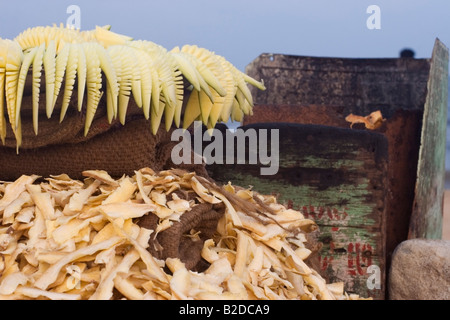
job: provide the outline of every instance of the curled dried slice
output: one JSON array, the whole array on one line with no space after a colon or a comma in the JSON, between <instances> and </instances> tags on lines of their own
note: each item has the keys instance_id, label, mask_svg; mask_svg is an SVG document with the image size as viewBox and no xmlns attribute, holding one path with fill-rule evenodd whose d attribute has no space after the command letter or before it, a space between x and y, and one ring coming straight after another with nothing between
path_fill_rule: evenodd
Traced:
<instances>
[{"instance_id":1,"label":"curled dried slice","mask_svg":"<svg viewBox=\"0 0 450 320\"><path fill-rule=\"evenodd\" d=\"M62 258L56 263L49 267L35 283L34 286L40 289L44 290L56 280L58 276L60 270L67 264L79 258L96 253L96 252L101 250L105 250L118 243L123 239L120 237L116 236L104 241L100 242L96 244L81 248L73 252L68 254Z\"/></svg>"},{"instance_id":2,"label":"curled dried slice","mask_svg":"<svg viewBox=\"0 0 450 320\"><path fill-rule=\"evenodd\" d=\"M156 205L152 204L141 204L129 202L125 202L121 203L111 203L102 205L98 208L109 217L114 219L119 218L125 219L138 218L143 216L149 212L157 211Z\"/></svg>"},{"instance_id":3,"label":"curled dried slice","mask_svg":"<svg viewBox=\"0 0 450 320\"><path fill-rule=\"evenodd\" d=\"M19 197L22 192L26 190L27 186L31 185L38 177L37 175L27 176L28 175L23 175L13 182L8 184L5 188L3 196L0 200L0 210L3 210L16 199Z\"/></svg>"},{"instance_id":4,"label":"curled dried slice","mask_svg":"<svg viewBox=\"0 0 450 320\"><path fill-rule=\"evenodd\" d=\"M114 203L119 203L128 201L132 196L137 188L135 183L129 178L125 178L118 182L118 187L111 193L108 196L102 203L102 205Z\"/></svg>"},{"instance_id":5,"label":"curled dried slice","mask_svg":"<svg viewBox=\"0 0 450 320\"><path fill-rule=\"evenodd\" d=\"M382 115L380 111L378 111L380 110L373 112L367 116L364 117L351 114L346 117L345 119L346 121L351 123L351 127L356 123L363 123L367 129L374 130L380 127L385 120Z\"/></svg>"},{"instance_id":6,"label":"curled dried slice","mask_svg":"<svg viewBox=\"0 0 450 320\"><path fill-rule=\"evenodd\" d=\"M8 274L5 278L4 276L0 285L0 294L3 295L9 295L15 292L18 286L23 285L25 285L28 281L28 277L24 274L23 273L18 271L19 272L15 272Z\"/></svg>"},{"instance_id":7,"label":"curled dried slice","mask_svg":"<svg viewBox=\"0 0 450 320\"><path fill-rule=\"evenodd\" d=\"M92 300L96 299L99 300L106 300L111 298L113 294L113 290L115 283L115 278L119 276L119 273L127 273L133 265L140 257L138 250L133 248L129 251L117 265L111 270L109 274L101 276L103 277L97 288L95 293L89 298ZM137 240L140 245L145 245L148 241L150 233L145 231L145 229L142 229L139 236ZM120 286L121 292L124 294L130 291L127 286Z\"/></svg>"},{"instance_id":8,"label":"curled dried slice","mask_svg":"<svg viewBox=\"0 0 450 320\"><path fill-rule=\"evenodd\" d=\"M207 202L215 204L222 202L216 197L214 195L208 194L208 189L207 189L194 177L192 177L191 180L192 184L192 188L197 194L199 196L204 200Z\"/></svg>"},{"instance_id":9,"label":"curled dried slice","mask_svg":"<svg viewBox=\"0 0 450 320\"><path fill-rule=\"evenodd\" d=\"M18 287L17 292L22 294L25 296L32 298L46 297L52 300L78 300L82 297L78 294L73 294L63 293L51 292L34 288L28 287Z\"/></svg>"},{"instance_id":10,"label":"curled dried slice","mask_svg":"<svg viewBox=\"0 0 450 320\"><path fill-rule=\"evenodd\" d=\"M117 187L119 186L119 182L118 182L109 175L107 171L101 170L86 170L82 172L82 175L86 177L91 177L104 183L112 186Z\"/></svg>"}]
</instances>

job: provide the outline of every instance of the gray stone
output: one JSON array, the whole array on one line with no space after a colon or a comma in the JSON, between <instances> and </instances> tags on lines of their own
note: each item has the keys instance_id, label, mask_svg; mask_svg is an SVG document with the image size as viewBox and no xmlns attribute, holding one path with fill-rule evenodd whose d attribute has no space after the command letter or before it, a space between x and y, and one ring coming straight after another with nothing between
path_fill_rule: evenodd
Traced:
<instances>
[{"instance_id":1,"label":"gray stone","mask_svg":"<svg viewBox=\"0 0 450 320\"><path fill-rule=\"evenodd\" d=\"M389 276L388 292L390 300L450 300L450 240L444 240L412 239L403 242L398 245L393 254Z\"/></svg>"}]
</instances>

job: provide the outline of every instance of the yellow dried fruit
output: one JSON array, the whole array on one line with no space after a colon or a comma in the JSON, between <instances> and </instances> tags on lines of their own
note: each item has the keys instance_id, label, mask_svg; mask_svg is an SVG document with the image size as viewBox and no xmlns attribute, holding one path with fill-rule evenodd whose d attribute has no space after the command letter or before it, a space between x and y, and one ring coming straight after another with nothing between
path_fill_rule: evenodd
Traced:
<instances>
[{"instance_id":1,"label":"yellow dried fruit","mask_svg":"<svg viewBox=\"0 0 450 320\"><path fill-rule=\"evenodd\" d=\"M164 114L166 130L170 129L174 123L177 128L181 125L182 108L186 90L192 90L184 115L183 127L187 127L195 120L199 119L209 128L213 128L218 121L226 122L230 119L241 121L244 114L252 114L253 100L247 83L264 91L264 84L239 71L223 57L203 48L187 45L180 48L176 47L170 51L150 41L142 40L134 40L129 37L117 34L104 27L97 27L93 30L81 31L54 25L54 26L30 28L22 33L13 40L0 40L0 98L6 94L8 115L19 147L21 143L21 124L20 113L23 91L28 69L32 64L33 90L33 124L36 135L38 131L38 113L41 70L45 70L46 115L51 117L64 81L60 121L65 117L76 80L78 84L78 112L82 109L85 89L87 93L87 100L85 126L85 136L88 132L103 93L105 93L108 122L118 117L121 123L125 124L130 95L142 110L145 118L150 119L152 132L156 134ZM6 119L0 118L0 138L5 142L6 130ZM0 112L3 108L3 99L0 99ZM102 84L102 75L105 75L106 84ZM185 86L184 79L192 85Z\"/></svg>"}]
</instances>

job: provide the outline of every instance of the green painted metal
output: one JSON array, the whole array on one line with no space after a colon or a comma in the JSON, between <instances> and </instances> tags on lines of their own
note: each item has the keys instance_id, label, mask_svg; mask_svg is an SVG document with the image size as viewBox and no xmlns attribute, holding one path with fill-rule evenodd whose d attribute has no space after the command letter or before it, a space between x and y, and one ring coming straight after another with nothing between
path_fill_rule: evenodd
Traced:
<instances>
[{"instance_id":1,"label":"green painted metal","mask_svg":"<svg viewBox=\"0 0 450 320\"><path fill-rule=\"evenodd\" d=\"M409 229L409 233L408 238L429 238L440 239L442 236L442 224L445 170L446 133L447 119L448 83L448 68L449 52L442 42L436 39L430 64L429 79L427 85L427 95L424 107L423 123L421 135L416 185L414 202Z\"/></svg>"}]
</instances>

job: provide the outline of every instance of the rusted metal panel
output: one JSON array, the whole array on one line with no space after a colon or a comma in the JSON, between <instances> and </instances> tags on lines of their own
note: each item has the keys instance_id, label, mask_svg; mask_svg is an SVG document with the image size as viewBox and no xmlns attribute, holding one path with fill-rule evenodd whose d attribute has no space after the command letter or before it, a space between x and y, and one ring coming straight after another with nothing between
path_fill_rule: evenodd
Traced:
<instances>
[{"instance_id":1,"label":"rusted metal panel","mask_svg":"<svg viewBox=\"0 0 450 320\"><path fill-rule=\"evenodd\" d=\"M310 262L329 282L344 281L346 290L378 299L384 299L385 259L385 209L387 157L387 140L382 134L324 126L275 123L277 124L257 124L243 127L243 129L256 129L279 130L279 171L274 175L265 176L260 174L260 169L263 165L240 164L236 161L229 165L220 164L207 166L207 170L215 180L225 183L229 182L244 187L251 185L258 192L277 195L280 202L292 208L300 211L306 216L314 218L320 228L318 239L323 245L318 254ZM371 265L377 266L380 271L381 289L370 289L367 285L369 274L366 269ZM247 146L247 155L251 148Z\"/></svg>"},{"instance_id":2,"label":"rusted metal panel","mask_svg":"<svg viewBox=\"0 0 450 320\"><path fill-rule=\"evenodd\" d=\"M415 196L409 231L409 238L431 238L440 239L442 235L442 227L443 205L445 174L446 131L447 117L448 79L448 62L449 56L448 49L437 39L433 50L429 75L427 86L427 95L424 107L424 111L422 132L421 136Z\"/></svg>"},{"instance_id":3,"label":"rusted metal panel","mask_svg":"<svg viewBox=\"0 0 450 320\"><path fill-rule=\"evenodd\" d=\"M286 122L318 124L349 128L345 118L348 114L367 115L379 109L387 120L377 131L384 134L388 138L390 163L388 170L386 205L387 224L386 231L386 261L388 268L392 253L398 244L407 239L414 197L420 135L430 67L430 60L405 58L395 59L364 59L328 58L262 54L247 67L247 72L257 79L264 79L267 91L252 91L256 104L253 115L244 118L244 124L263 122L281 122L284 117ZM354 125L354 129L361 128Z\"/></svg>"}]
</instances>

